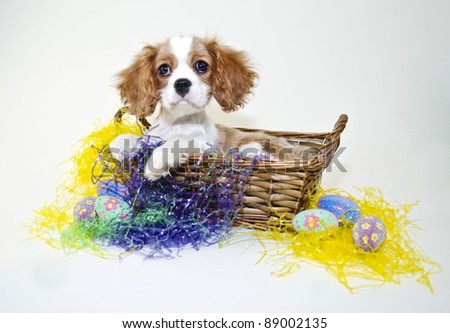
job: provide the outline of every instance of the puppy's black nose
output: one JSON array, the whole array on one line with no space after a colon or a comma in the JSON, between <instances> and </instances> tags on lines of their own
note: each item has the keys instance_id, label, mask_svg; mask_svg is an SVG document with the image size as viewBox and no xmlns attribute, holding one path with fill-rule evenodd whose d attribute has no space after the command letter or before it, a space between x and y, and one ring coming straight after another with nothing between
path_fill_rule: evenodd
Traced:
<instances>
[{"instance_id":1,"label":"puppy's black nose","mask_svg":"<svg viewBox=\"0 0 450 333\"><path fill-rule=\"evenodd\" d=\"M190 80L183 78L175 81L174 86L176 92L182 97L184 97L189 91L189 89L192 84Z\"/></svg>"}]
</instances>

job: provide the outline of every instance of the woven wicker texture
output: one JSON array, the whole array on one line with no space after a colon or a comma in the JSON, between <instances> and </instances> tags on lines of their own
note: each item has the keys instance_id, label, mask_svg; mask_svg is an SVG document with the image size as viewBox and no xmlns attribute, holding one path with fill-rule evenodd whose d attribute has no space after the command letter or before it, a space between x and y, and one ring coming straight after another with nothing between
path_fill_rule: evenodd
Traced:
<instances>
[{"instance_id":1,"label":"woven wicker texture","mask_svg":"<svg viewBox=\"0 0 450 333\"><path fill-rule=\"evenodd\" d=\"M246 132L262 131L269 136L283 137L293 144L299 144L310 147L315 148L315 152L303 160L289 161L260 160L254 167L253 171L247 180L235 176L236 186L246 186L243 206L237 213L235 225L254 229L265 230L269 228L286 229L293 229L290 222L296 214L307 207L310 195L314 194L321 179L322 173L328 166L340 144L340 137L348 121L348 116L342 113L331 132L317 133L307 133L238 128ZM193 178L204 170L212 162L210 157L205 157L200 153L190 157L188 164L181 169L177 170L176 177ZM243 158L237 162L243 167L250 166L255 162L252 158ZM140 121L145 127L150 126L145 119ZM119 120L122 114L120 110L115 116ZM218 156L213 159L219 159L224 157Z\"/></svg>"}]
</instances>

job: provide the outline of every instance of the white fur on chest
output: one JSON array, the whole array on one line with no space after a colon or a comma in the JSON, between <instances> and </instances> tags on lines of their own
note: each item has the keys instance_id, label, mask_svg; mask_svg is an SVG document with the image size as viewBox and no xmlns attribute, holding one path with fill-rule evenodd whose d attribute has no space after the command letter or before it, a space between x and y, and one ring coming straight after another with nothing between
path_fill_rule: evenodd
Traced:
<instances>
[{"instance_id":1,"label":"white fur on chest","mask_svg":"<svg viewBox=\"0 0 450 333\"><path fill-rule=\"evenodd\" d=\"M182 139L188 141L193 140L195 147L202 149L208 148L208 145L217 145L218 141L218 132L214 123L206 114L204 110L199 112L175 119L174 120L168 112L165 112L159 117L158 122L155 128L149 130L148 134L161 137L164 140Z\"/></svg>"}]
</instances>

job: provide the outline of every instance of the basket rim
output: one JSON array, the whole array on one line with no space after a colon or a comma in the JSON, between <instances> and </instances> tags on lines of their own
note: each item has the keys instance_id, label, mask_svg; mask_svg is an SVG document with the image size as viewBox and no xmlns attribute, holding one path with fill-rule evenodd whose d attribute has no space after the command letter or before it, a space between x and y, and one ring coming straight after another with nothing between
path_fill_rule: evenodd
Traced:
<instances>
[{"instance_id":1,"label":"basket rim","mask_svg":"<svg viewBox=\"0 0 450 333\"><path fill-rule=\"evenodd\" d=\"M238 160L241 166L252 165L256 168L264 168L265 171L276 172L283 170L287 172L316 172L325 169L331 161L340 143L340 136L345 128L349 117L345 114L341 114L336 122L332 131L328 132L315 133L311 132L277 131L251 128L237 127L236 129L248 132L263 132L272 136L281 136L289 139L316 139L321 141L318 153L306 161L282 161L266 159L262 159L255 162L254 158L242 158ZM210 158L204 154L200 153L189 157L189 164L207 164ZM222 156L217 156L214 158L225 158Z\"/></svg>"},{"instance_id":2,"label":"basket rim","mask_svg":"<svg viewBox=\"0 0 450 333\"><path fill-rule=\"evenodd\" d=\"M331 132L323 132L317 133L311 132L279 131L253 128L239 127L234 128L246 132L262 132L272 136L283 137L289 139L308 139L321 140L317 153L306 161L276 161L268 159L262 159L255 162L253 158L240 158L239 163L244 166L247 165L253 165L257 168L264 168L264 170L271 172L278 172L281 170L288 172L316 172L325 169L331 161L340 144L340 136L346 127L349 117L345 114L341 114L337 120ZM205 158L205 153L198 153L189 157L188 161L188 165L199 164L207 164L210 158ZM128 112L128 107L124 106L118 110L114 116L115 122L121 122L123 115ZM137 118L144 129L148 130L152 126L145 118ZM221 158L219 155L214 158Z\"/></svg>"},{"instance_id":3,"label":"basket rim","mask_svg":"<svg viewBox=\"0 0 450 333\"><path fill-rule=\"evenodd\" d=\"M241 127L233 127L236 129L250 132L257 131L261 131L270 135L278 136L282 135L286 136L302 138L317 137L328 136L331 134L341 134L345 128L348 121L348 116L345 114L341 114L336 122L332 131L330 132L317 132L319 133L311 132L283 131L270 130L264 129L251 128ZM124 114L128 113L128 107L124 106L117 111L114 116L115 121L120 122ZM146 118L138 118L138 120L142 125L145 129L149 129L152 125L148 121Z\"/></svg>"}]
</instances>

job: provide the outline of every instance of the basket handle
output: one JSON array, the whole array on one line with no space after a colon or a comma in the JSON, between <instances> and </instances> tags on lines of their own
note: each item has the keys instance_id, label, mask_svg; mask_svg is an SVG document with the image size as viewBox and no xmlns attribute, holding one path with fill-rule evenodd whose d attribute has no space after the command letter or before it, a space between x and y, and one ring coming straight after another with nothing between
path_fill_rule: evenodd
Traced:
<instances>
[{"instance_id":1,"label":"basket handle","mask_svg":"<svg viewBox=\"0 0 450 333\"><path fill-rule=\"evenodd\" d=\"M123 117L124 114L128 113L128 107L124 106L117 111L114 116L114 120L116 123L120 123L122 121ZM146 130L148 130L151 126L151 124L144 118L139 118L138 120L144 128Z\"/></svg>"},{"instance_id":2,"label":"basket handle","mask_svg":"<svg viewBox=\"0 0 450 333\"><path fill-rule=\"evenodd\" d=\"M334 126L334 127L331 133L333 137L337 136L341 136L340 135L343 131L345 128L348 121L348 116L345 114L341 114Z\"/></svg>"}]
</instances>

